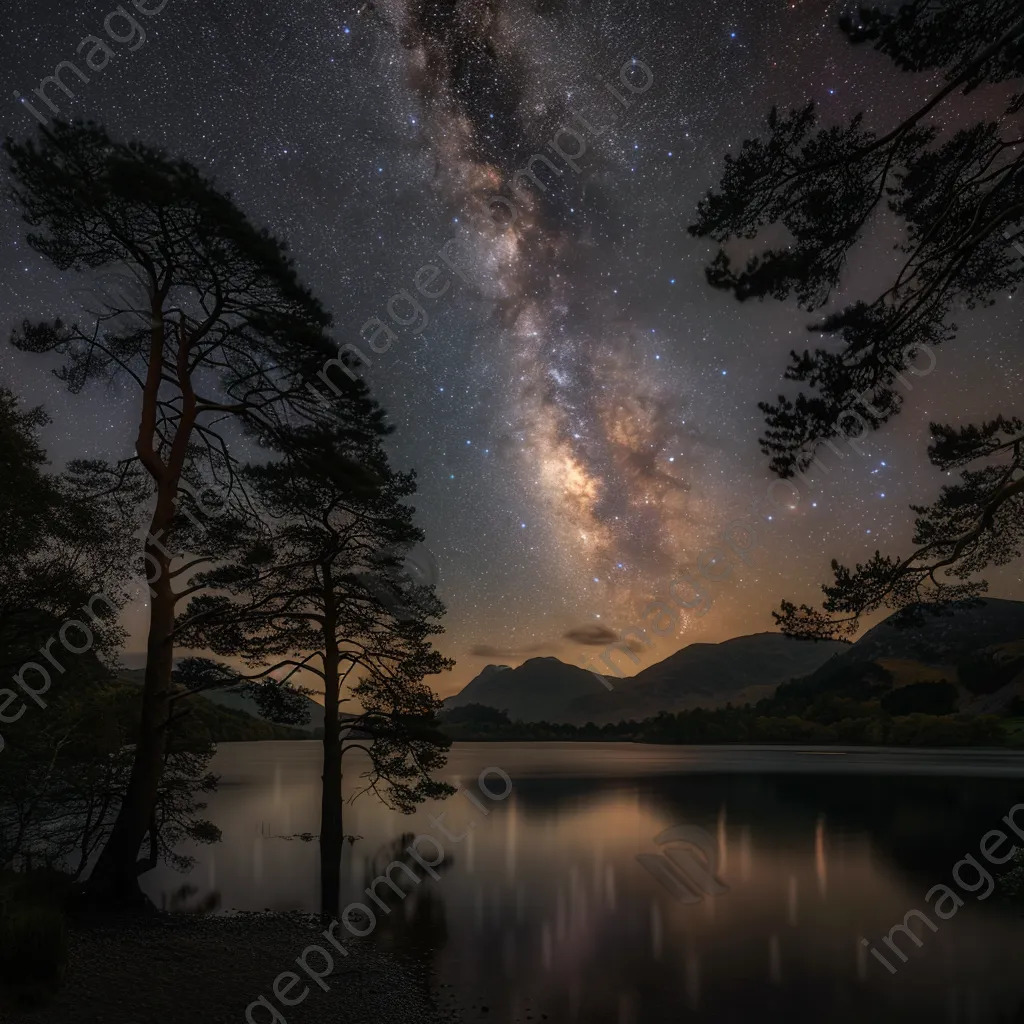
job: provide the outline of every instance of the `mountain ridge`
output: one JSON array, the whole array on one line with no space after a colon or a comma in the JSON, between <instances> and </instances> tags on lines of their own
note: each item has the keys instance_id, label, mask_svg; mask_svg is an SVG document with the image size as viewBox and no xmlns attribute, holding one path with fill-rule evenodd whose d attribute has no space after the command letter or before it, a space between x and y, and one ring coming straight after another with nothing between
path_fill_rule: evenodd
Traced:
<instances>
[{"instance_id":1,"label":"mountain ridge","mask_svg":"<svg viewBox=\"0 0 1024 1024\"><path fill-rule=\"evenodd\" d=\"M855 643L789 638L775 631L747 634L716 643L692 643L630 677L600 676L551 657L533 658L516 667L489 665L459 693L444 700L446 711L476 703L508 714L513 721L601 725L696 709L749 704L773 697L782 684L796 683L800 692L831 689L831 680L857 676L885 665L903 666L897 686L929 678L947 678L960 687L960 705L971 710L998 706L985 680L1000 671L1013 672L1017 662L995 649L1024 639L1024 602L993 598L945 606L939 614L928 606L892 614L866 631ZM976 679L965 687L952 667L974 658ZM1015 691L1006 688L1002 704L1013 698Z\"/></svg>"},{"instance_id":2,"label":"mountain ridge","mask_svg":"<svg viewBox=\"0 0 1024 1024\"><path fill-rule=\"evenodd\" d=\"M507 712L513 720L600 724L622 719L643 718L658 713L755 699L762 695L750 691L757 686L773 688L790 678L810 673L848 644L832 641L800 641L771 631L734 638L717 644L691 644L631 677L601 676L550 656L531 658L518 667L488 665L461 692L444 700L446 710L476 703Z\"/></svg>"}]
</instances>

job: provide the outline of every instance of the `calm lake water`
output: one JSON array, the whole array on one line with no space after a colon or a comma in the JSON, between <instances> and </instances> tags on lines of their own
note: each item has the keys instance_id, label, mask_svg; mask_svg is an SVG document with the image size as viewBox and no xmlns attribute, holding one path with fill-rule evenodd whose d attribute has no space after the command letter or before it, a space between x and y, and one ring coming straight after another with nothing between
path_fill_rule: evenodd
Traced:
<instances>
[{"instance_id":1,"label":"calm lake water","mask_svg":"<svg viewBox=\"0 0 1024 1024\"><path fill-rule=\"evenodd\" d=\"M619 744L467 744L453 746L445 776L474 793L487 815L463 793L407 816L391 813L368 794L346 809L345 831L362 837L344 852L344 901L359 901L377 912L373 941L429 954L446 997L466 1009L465 1020L583 1022L629 1024L669 1021L962 1022L1024 1021L1024 917L994 894L982 902L952 881L953 866L968 853L996 872L978 853L982 838L1024 795L1024 759L1014 755L935 752L668 747ZM159 903L187 910L207 901L227 910L317 910L318 845L288 836L318 831L320 747L311 741L222 745L213 766L222 782L206 813L225 833L219 845L195 849L197 867L185 877L163 867L145 877L147 891ZM679 824L705 829L717 847L719 887L705 875L690 903L681 903L636 857L660 852L654 836ZM387 915L363 892L412 833L432 833L445 851L437 878L412 887L405 902L380 885ZM912 907L929 912L938 929L919 928L921 947L897 934L906 964L880 942ZM949 920L938 919L923 897L936 884L948 884L965 903ZM498 802L479 794L477 774L493 765L511 779L511 793ZM899 970L893 975L861 945L866 936ZM443 837L427 818L444 811L443 825L459 842ZM507 788L496 771L486 782L497 796ZM701 878L702 857L690 854L690 878ZM424 859L437 859L436 847L421 843ZM964 867L964 885L975 885L976 874ZM354 761L347 782L356 786Z\"/></svg>"}]
</instances>

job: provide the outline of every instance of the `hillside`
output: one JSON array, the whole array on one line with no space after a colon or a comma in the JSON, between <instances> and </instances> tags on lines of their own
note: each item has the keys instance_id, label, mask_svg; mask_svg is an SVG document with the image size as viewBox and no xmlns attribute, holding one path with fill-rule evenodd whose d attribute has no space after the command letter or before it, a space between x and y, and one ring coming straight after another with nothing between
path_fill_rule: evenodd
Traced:
<instances>
[{"instance_id":1,"label":"hillside","mask_svg":"<svg viewBox=\"0 0 1024 1024\"><path fill-rule=\"evenodd\" d=\"M309 739L314 727L313 723L300 727L284 726L264 720L257 713L255 703L234 693L212 689L188 698L188 710L191 717L190 730L198 728L214 742L230 742L278 739ZM134 688L141 688L143 669L128 669L118 672L117 680ZM322 729L323 707L309 701L320 713L318 725Z\"/></svg>"},{"instance_id":2,"label":"hillside","mask_svg":"<svg viewBox=\"0 0 1024 1024\"><path fill-rule=\"evenodd\" d=\"M582 705L629 708L648 702L661 707L645 714L617 714L585 724L548 719L530 722L476 701L446 710L444 730L454 740L542 741L593 740L663 743L781 743L950 747L1024 747L1024 602L988 601L949 607L942 616L888 618L853 645L823 645L791 640L776 634L757 634L714 645L694 644L627 680L614 679L615 691L570 698L567 714L577 715ZM491 668L473 690L497 701L516 696L507 689L520 677L529 681L535 667L529 662L516 670ZM775 686L762 681L791 669L802 661L814 670ZM567 676L545 658L544 677L558 683ZM764 695L754 701L723 697L759 692Z\"/></svg>"},{"instance_id":3,"label":"hillside","mask_svg":"<svg viewBox=\"0 0 1024 1024\"><path fill-rule=\"evenodd\" d=\"M951 605L942 616L924 612L907 626L905 618L893 615L866 633L862 638L812 673L779 688L764 706L774 712L805 714L813 706L820 710L824 701L852 703L879 702L881 709L891 713L992 714L1010 710L1015 701L1024 701L1024 602L991 599L973 604Z\"/></svg>"},{"instance_id":4,"label":"hillside","mask_svg":"<svg viewBox=\"0 0 1024 1024\"><path fill-rule=\"evenodd\" d=\"M820 678L830 671L853 663L873 661L883 658L909 659L927 665L951 665L968 655L987 647L1024 639L1024 602L996 599L986 599L974 605L950 605L944 614L937 615L924 610L911 625L901 626L899 615L892 615L868 631L852 645L847 646L834 662L821 667L815 674Z\"/></svg>"},{"instance_id":5,"label":"hillside","mask_svg":"<svg viewBox=\"0 0 1024 1024\"><path fill-rule=\"evenodd\" d=\"M243 713L250 717L263 720L259 713L258 707L255 701L234 690L211 689L203 692L203 696L211 702L224 708ZM310 698L306 698L307 707L309 718L307 722L294 726L295 729L306 732L312 732L323 729L324 717L324 711L323 706Z\"/></svg>"},{"instance_id":6,"label":"hillside","mask_svg":"<svg viewBox=\"0 0 1024 1024\"><path fill-rule=\"evenodd\" d=\"M592 720L596 723L649 717L661 711L676 712L697 707L711 708L756 701L770 695L780 683L811 672L849 649L849 644L832 641L811 642L795 640L778 633L765 632L734 638L717 644L703 643L691 644L629 678L614 681L614 690L573 702L571 711L576 722Z\"/></svg>"}]
</instances>

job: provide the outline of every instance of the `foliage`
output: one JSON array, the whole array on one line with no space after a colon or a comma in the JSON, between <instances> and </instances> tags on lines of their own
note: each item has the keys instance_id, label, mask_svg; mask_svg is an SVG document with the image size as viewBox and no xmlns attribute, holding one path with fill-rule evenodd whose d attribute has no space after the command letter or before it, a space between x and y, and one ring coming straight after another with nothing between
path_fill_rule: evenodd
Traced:
<instances>
[{"instance_id":1,"label":"foliage","mask_svg":"<svg viewBox=\"0 0 1024 1024\"><path fill-rule=\"evenodd\" d=\"M338 375L347 369L328 333L331 316L300 280L282 242L252 224L238 205L192 165L145 144L115 140L99 125L53 123L32 140L5 142L12 182L9 193L29 226L28 243L60 269L83 273L92 280L113 268L126 273L126 288L100 297L99 311L85 311L81 322L25 322L11 339L22 351L63 356L58 375L74 394L92 380L126 384L138 391L138 430L134 457L120 468L126 476L137 472L152 503L144 550L151 593L146 679L131 776L114 830L90 879L95 892L116 900L137 901L136 861L151 820L165 760L177 606L197 593L189 574L216 561L222 544L243 528L251 508L227 442L237 433L265 448L280 453L294 427L318 423L328 402L308 382L320 373L333 388L327 369ZM220 491L211 511L203 499L206 483ZM339 461L340 469L358 477L359 467Z\"/></svg>"},{"instance_id":2,"label":"foliage","mask_svg":"<svg viewBox=\"0 0 1024 1024\"><path fill-rule=\"evenodd\" d=\"M40 409L22 413L10 392L0 392L0 457L19 490L0 493L0 636L4 661L8 666L41 659L39 649L67 618L90 619L93 642L86 652L71 655L51 646L63 669L52 668L53 681L42 709L30 703L11 728L0 761L0 868L34 859L52 865L69 864L73 877L79 877L107 836L126 789L138 727L141 691L113 681L111 667L122 637L116 604L95 601L91 618L81 608L98 590L116 596L125 577L123 553L132 523L132 491L121 477L101 487L109 472L98 464L75 464L64 474L45 473L46 456L35 432L47 419ZM149 861L161 857L184 868L189 863L172 851L183 837L213 837L212 826L195 816L203 807L192 794L210 790L214 780L205 771L213 749L208 741L176 722L170 724L165 778L151 816Z\"/></svg>"},{"instance_id":3,"label":"foliage","mask_svg":"<svg viewBox=\"0 0 1024 1024\"><path fill-rule=\"evenodd\" d=\"M62 980L67 960L67 927L63 916L57 908L46 904L34 906L16 905L0 916L0 981L9 986L40 985L55 985Z\"/></svg>"},{"instance_id":4,"label":"foliage","mask_svg":"<svg viewBox=\"0 0 1024 1024\"><path fill-rule=\"evenodd\" d=\"M20 1002L37 1002L44 993L50 992L62 981L67 961L67 930L65 915L70 889L69 876L51 869L36 869L24 872L0 871L0 984L11 990Z\"/></svg>"},{"instance_id":5,"label":"foliage","mask_svg":"<svg viewBox=\"0 0 1024 1024\"><path fill-rule=\"evenodd\" d=\"M804 476L821 445L868 429L877 429L901 410L902 370L927 347L933 349L957 336L956 310L987 306L1018 288L1024 276L1023 247L1012 242L1024 224L1024 153L1014 115L1024 107L1024 92L990 94L1005 106L1003 116L940 133L933 123L942 114L954 122L962 107L956 97L986 84L1009 83L1016 89L1024 75L1024 17L1014 0L912 0L897 9L866 8L839 23L852 44L870 44L906 71L939 71L946 80L930 100L894 128L878 134L860 113L845 125L822 126L814 103L786 114L770 111L765 138L745 141L738 155L727 154L720 186L701 201L691 233L720 243L706 274L710 284L740 298L794 298L801 309L819 310L835 296L853 250L887 213L901 226L902 266L882 291L855 299L810 325L810 331L831 336L838 344L792 353L785 378L802 386L798 394L759 404L768 426L760 445L780 477ZM931 461L941 470L960 469L960 482L944 487L933 505L918 507L912 553L907 557L875 555L851 570L834 561L821 610L783 600L775 618L785 632L797 636L842 638L855 633L862 615L881 609L970 599L985 591L986 583L972 578L980 570L1019 559L1024 547L1024 421L998 416L977 426L932 425Z\"/></svg>"},{"instance_id":6,"label":"foliage","mask_svg":"<svg viewBox=\"0 0 1024 1024\"><path fill-rule=\"evenodd\" d=\"M979 427L953 428L932 423L933 442L928 451L933 464L947 472L975 461L979 468L960 470L960 483L942 486L939 498L930 506L910 506L917 515L912 541L916 549L906 558L883 556L878 550L868 562L856 565L853 571L833 560L834 583L823 585L822 611L784 600L774 617L784 632L798 636L823 638L853 635L862 615L887 607L900 613L894 622L912 625L930 605L940 609L955 602L971 602L987 591L987 582L970 578L986 567L1004 565L1020 558L1024 552L1024 420L998 418Z\"/></svg>"},{"instance_id":7,"label":"foliage","mask_svg":"<svg viewBox=\"0 0 1024 1024\"><path fill-rule=\"evenodd\" d=\"M1024 671L1024 654L1004 656L1000 656L999 652L980 651L964 657L957 664L958 677L961 683L974 693L983 694L993 693L1012 680L1015 675Z\"/></svg>"},{"instance_id":8,"label":"foliage","mask_svg":"<svg viewBox=\"0 0 1024 1024\"><path fill-rule=\"evenodd\" d=\"M958 747L1021 746L1002 726L1002 721L994 716L965 716L918 714L894 716L881 712L877 705L867 709L852 708L846 716L823 714L817 719L790 714L770 714L755 706L729 707L718 709L695 709L674 714L665 712L640 722L626 721L598 726L591 722L583 726L543 722L514 722L506 726L459 723L441 725L451 738L464 741L612 741L675 744L833 744Z\"/></svg>"},{"instance_id":9,"label":"foliage","mask_svg":"<svg viewBox=\"0 0 1024 1024\"><path fill-rule=\"evenodd\" d=\"M1018 847L1015 851L1011 869L999 878L999 890L1004 893L1019 905L1024 905L1024 847Z\"/></svg>"},{"instance_id":10,"label":"foliage","mask_svg":"<svg viewBox=\"0 0 1024 1024\"><path fill-rule=\"evenodd\" d=\"M443 722L446 727L453 725L466 724L483 726L490 725L501 727L510 724L508 713L477 703L471 703L458 707L445 710L443 714Z\"/></svg>"},{"instance_id":11,"label":"foliage","mask_svg":"<svg viewBox=\"0 0 1024 1024\"><path fill-rule=\"evenodd\" d=\"M111 662L124 634L117 620L127 574L123 553L133 524L132 494L121 478L101 462L74 461L60 474L46 472L47 459L38 437L38 430L50 421L42 408L22 409L12 391L0 388L0 565L0 669L7 678L25 662L39 659L39 650L66 619L89 621L93 637L91 652ZM110 599L91 602L92 618L81 610L100 591ZM79 656L64 654L64 662L75 662Z\"/></svg>"}]
</instances>

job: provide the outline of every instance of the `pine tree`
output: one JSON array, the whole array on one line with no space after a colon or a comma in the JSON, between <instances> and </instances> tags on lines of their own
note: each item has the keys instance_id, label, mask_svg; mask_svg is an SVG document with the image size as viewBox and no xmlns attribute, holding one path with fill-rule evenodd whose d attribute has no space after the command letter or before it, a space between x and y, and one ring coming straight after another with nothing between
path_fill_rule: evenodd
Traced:
<instances>
[{"instance_id":1,"label":"pine tree","mask_svg":"<svg viewBox=\"0 0 1024 1024\"><path fill-rule=\"evenodd\" d=\"M914 113L892 129L877 135L860 113L847 124L822 127L814 103L784 115L770 111L767 138L745 141L738 155L727 154L720 188L701 201L691 234L716 240L721 247L707 271L709 283L740 298L795 298L801 309L816 310L828 303L841 280L851 251L886 210L902 225L902 265L885 290L858 299L809 326L839 344L791 354L785 378L803 386L798 394L759 404L768 426L760 442L774 472L786 479L809 469L819 445L879 427L898 413L903 402L896 383L921 354L958 336L957 311L987 306L1018 288L1024 276L1024 153L1018 116L1024 107L1024 17L1016 0L912 0L893 12L869 7L839 22L852 45L871 45L907 72L940 71L946 83ZM932 425L931 459L939 468L963 467L960 484L945 489L933 505L917 508L916 549L906 558L876 556L852 571L836 563L822 612L785 601L775 616L785 632L808 636L851 636L864 612L968 599L984 592L986 583L969 579L981 569L1020 557L1024 514L1020 419L999 416L979 426ZM1001 116L941 132L933 121L944 114L953 120L956 97L985 85L1003 87ZM767 233L780 241L763 248Z\"/></svg>"},{"instance_id":2,"label":"pine tree","mask_svg":"<svg viewBox=\"0 0 1024 1024\"><path fill-rule=\"evenodd\" d=\"M299 280L281 242L251 224L236 204L189 164L141 144L116 141L96 124L43 128L37 140L5 142L13 181L10 192L31 228L28 242L61 269L93 274L119 267L135 282L127 294L108 300L98 314L81 323L25 323L12 340L23 351L61 353L66 360L59 374L74 393L97 378L138 387L136 461L149 479L151 513L143 547L151 596L143 706L131 780L115 826L89 881L98 896L137 900L136 859L150 822L164 761L173 658L175 610L184 595L174 587L190 567L175 556L202 533L204 555L214 553L211 537L196 529L195 501L183 491L183 481L217 480L225 503L244 519L245 502L226 440L233 434L274 449L292 426L318 419L323 402L306 382L327 367L342 368L327 332L331 317Z\"/></svg>"},{"instance_id":3,"label":"pine tree","mask_svg":"<svg viewBox=\"0 0 1024 1024\"><path fill-rule=\"evenodd\" d=\"M430 775L444 764L449 741L437 729L436 714L442 704L424 680L454 665L431 646L445 610L430 584L418 583L404 565L408 553L424 538L406 501L415 491L414 474L392 471L380 442L387 432L380 409L367 397L364 385L346 384L339 419L332 426L297 430L285 459L245 469L269 528L237 537L229 562L201 575L200 584L229 592L196 596L182 618L181 635L193 646L204 645L220 656L241 655L262 683L255 693L269 713L279 713L283 685L267 676L274 671L313 676L324 693L323 777L321 820L321 899L324 913L338 914L342 844L342 761L345 754L363 753L363 791L374 791L386 804L407 813L424 799L441 797L454 790ZM350 460L366 468L374 483L356 485L344 466Z\"/></svg>"}]
</instances>

